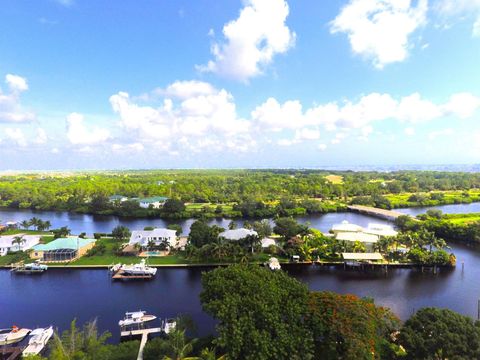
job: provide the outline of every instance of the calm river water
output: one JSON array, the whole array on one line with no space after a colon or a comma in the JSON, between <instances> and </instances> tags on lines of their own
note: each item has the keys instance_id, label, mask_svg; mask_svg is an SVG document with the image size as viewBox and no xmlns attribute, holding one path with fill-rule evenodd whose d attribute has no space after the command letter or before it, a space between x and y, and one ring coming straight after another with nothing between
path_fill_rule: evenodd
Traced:
<instances>
[{"instance_id":1,"label":"calm river water","mask_svg":"<svg viewBox=\"0 0 480 360\"><path fill-rule=\"evenodd\" d=\"M97 316L100 329L112 331L114 341L118 340L118 321L125 311L146 310L160 317L170 317L183 313L191 315L198 327L199 335L205 335L214 331L214 320L202 311L198 296L201 290L201 272L207 269L161 268L153 281L145 282L111 282L106 270L80 270L52 269L39 276L25 276L13 275L7 270L0 270L0 329L14 324L26 327L44 326L52 324L63 330L74 317L81 323ZM313 290L328 290L371 297L379 304L390 307L401 319L406 319L417 309L427 306L445 307L473 317L477 317L477 302L480 297L480 251L460 245L452 245L452 250L457 256L458 266L452 270L443 270L436 275L408 269L391 270L387 275L379 271L360 271L316 266L284 266L285 271L306 284ZM111 217L99 217L50 212L34 213L27 211L0 211L0 219L4 221L25 219L34 216L51 221L54 227L67 225L75 232L107 232L120 223L135 229L150 225L161 226L165 224L162 220L128 220ZM337 213L305 218L300 221L309 221L313 227L326 231L335 223L345 220L362 225L380 220L353 213ZM445 212L480 212L480 203L460 206L456 205L439 207ZM226 226L229 220L213 220L220 225ZM403 209L407 213L417 213L418 209ZM192 221L188 220L183 222L186 231Z\"/></svg>"}]
</instances>

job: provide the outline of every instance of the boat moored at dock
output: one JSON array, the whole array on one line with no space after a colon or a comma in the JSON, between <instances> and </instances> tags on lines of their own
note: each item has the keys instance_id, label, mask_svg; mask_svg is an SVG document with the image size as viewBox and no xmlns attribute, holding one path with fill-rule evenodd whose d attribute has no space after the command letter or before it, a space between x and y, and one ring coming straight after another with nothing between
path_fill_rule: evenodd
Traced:
<instances>
[{"instance_id":1,"label":"boat moored at dock","mask_svg":"<svg viewBox=\"0 0 480 360\"><path fill-rule=\"evenodd\" d=\"M147 266L145 259L142 259L139 264L133 264L129 265L121 264L117 264L110 267L110 270L113 274L111 279L150 279L157 273L157 269L153 267Z\"/></svg>"},{"instance_id":2,"label":"boat moored at dock","mask_svg":"<svg viewBox=\"0 0 480 360\"><path fill-rule=\"evenodd\" d=\"M126 312L125 315L124 319L120 320L118 325L122 327L126 326L143 324L146 322L152 321L158 318L154 315L145 314L147 312L139 310L141 311L131 312Z\"/></svg>"},{"instance_id":3,"label":"boat moored at dock","mask_svg":"<svg viewBox=\"0 0 480 360\"><path fill-rule=\"evenodd\" d=\"M45 347L50 339L53 335L54 331L52 326L46 328L40 328L33 330L29 335L32 337L29 339L28 346L23 350L22 355L25 356L38 355Z\"/></svg>"},{"instance_id":4,"label":"boat moored at dock","mask_svg":"<svg viewBox=\"0 0 480 360\"><path fill-rule=\"evenodd\" d=\"M10 329L6 329L0 330L0 345L6 345L13 344L19 342L25 338L31 331L30 329L20 328L16 327L18 326L14 326Z\"/></svg>"},{"instance_id":5,"label":"boat moored at dock","mask_svg":"<svg viewBox=\"0 0 480 360\"><path fill-rule=\"evenodd\" d=\"M48 268L48 266L44 264L41 264L40 261L36 261L32 263L22 264L21 264L17 266L12 269L13 272L19 274L39 274L45 272Z\"/></svg>"}]
</instances>

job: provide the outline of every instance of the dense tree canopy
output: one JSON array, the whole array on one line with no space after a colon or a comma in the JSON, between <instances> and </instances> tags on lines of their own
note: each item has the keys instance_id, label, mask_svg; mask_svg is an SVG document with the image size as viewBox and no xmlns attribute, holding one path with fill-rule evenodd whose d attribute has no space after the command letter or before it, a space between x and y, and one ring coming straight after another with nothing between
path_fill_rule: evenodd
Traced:
<instances>
[{"instance_id":1,"label":"dense tree canopy","mask_svg":"<svg viewBox=\"0 0 480 360\"><path fill-rule=\"evenodd\" d=\"M309 310L308 321L313 333L315 345L315 354L321 354L321 359L346 359L357 360L384 359L394 350L390 350L390 334L399 327L399 321L387 308L377 307L372 301L359 298L353 295L341 295L331 292L311 292L309 299Z\"/></svg>"},{"instance_id":2,"label":"dense tree canopy","mask_svg":"<svg viewBox=\"0 0 480 360\"><path fill-rule=\"evenodd\" d=\"M473 322L471 318L459 314L447 309L429 308L425 308L420 310L409 319L405 323L399 334L399 343L404 347L407 352L407 359L427 359L438 360L454 359L459 360L476 359L480 359L480 326L479 322Z\"/></svg>"},{"instance_id":3,"label":"dense tree canopy","mask_svg":"<svg viewBox=\"0 0 480 360\"><path fill-rule=\"evenodd\" d=\"M234 265L227 268L220 268L204 274L202 278L203 291L200 296L204 310L219 320L217 344L226 350L227 354L233 359L308 359L313 357L312 347L313 343L311 334L304 322L307 310L308 292L306 286L282 272L272 272L257 266Z\"/></svg>"}]
</instances>

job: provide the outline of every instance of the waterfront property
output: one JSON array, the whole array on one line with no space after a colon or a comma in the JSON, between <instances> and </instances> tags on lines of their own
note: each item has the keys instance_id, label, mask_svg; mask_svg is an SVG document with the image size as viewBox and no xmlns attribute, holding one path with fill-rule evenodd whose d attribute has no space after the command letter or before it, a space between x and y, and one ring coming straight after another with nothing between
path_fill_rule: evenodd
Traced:
<instances>
[{"instance_id":1,"label":"waterfront property","mask_svg":"<svg viewBox=\"0 0 480 360\"><path fill-rule=\"evenodd\" d=\"M129 245L133 245L137 244L143 248L147 248L151 244L157 246L166 245L171 248L176 248L178 245L178 240L176 235L176 231L164 228L156 228L152 230L138 230L132 231L129 243Z\"/></svg>"},{"instance_id":2,"label":"waterfront property","mask_svg":"<svg viewBox=\"0 0 480 360\"><path fill-rule=\"evenodd\" d=\"M157 209L163 207L163 206L168 199L167 197L156 196L156 197L143 198L139 199L138 198L139 206L142 208L147 208L145 209L152 208Z\"/></svg>"},{"instance_id":3,"label":"waterfront property","mask_svg":"<svg viewBox=\"0 0 480 360\"><path fill-rule=\"evenodd\" d=\"M34 246L30 257L34 259L39 259L44 262L65 262L74 260L83 256L91 249L95 246L96 239L87 239L76 237L69 237L67 238L60 238L46 244L41 244Z\"/></svg>"},{"instance_id":4,"label":"waterfront property","mask_svg":"<svg viewBox=\"0 0 480 360\"><path fill-rule=\"evenodd\" d=\"M128 197L122 195L118 195L116 194L109 197L109 202L112 203L120 203L124 202L128 200Z\"/></svg>"},{"instance_id":5,"label":"waterfront property","mask_svg":"<svg viewBox=\"0 0 480 360\"><path fill-rule=\"evenodd\" d=\"M256 231L244 228L241 228L237 229L227 230L219 234L219 238L223 238L227 240L236 241L238 241L246 238L249 236L258 236L258 234Z\"/></svg>"},{"instance_id":6,"label":"waterfront property","mask_svg":"<svg viewBox=\"0 0 480 360\"><path fill-rule=\"evenodd\" d=\"M337 240L348 242L360 242L365 245L367 251L373 250L374 244L378 242L383 237L393 237L398 235L398 232L394 230L392 226L384 224L375 224L369 223L367 228L354 224L352 224L347 221L344 221L340 224L333 225L331 232L332 232Z\"/></svg>"},{"instance_id":7,"label":"waterfront property","mask_svg":"<svg viewBox=\"0 0 480 360\"><path fill-rule=\"evenodd\" d=\"M32 235L16 234L17 235L0 236L0 256L4 256L10 252L25 251L30 249L34 246L38 244L40 240L40 236L36 235Z\"/></svg>"}]
</instances>

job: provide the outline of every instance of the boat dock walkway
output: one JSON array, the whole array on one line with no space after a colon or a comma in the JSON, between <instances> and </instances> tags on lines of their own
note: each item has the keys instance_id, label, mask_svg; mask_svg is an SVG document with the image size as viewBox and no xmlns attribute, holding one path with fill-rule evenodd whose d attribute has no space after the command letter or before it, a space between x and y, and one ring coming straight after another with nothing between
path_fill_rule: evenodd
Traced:
<instances>
[{"instance_id":1,"label":"boat dock walkway","mask_svg":"<svg viewBox=\"0 0 480 360\"><path fill-rule=\"evenodd\" d=\"M406 214L396 211L377 208L367 206L359 205L350 205L346 207L351 211L369 215L389 220L395 220L399 217L401 216L405 216Z\"/></svg>"},{"instance_id":2,"label":"boat dock walkway","mask_svg":"<svg viewBox=\"0 0 480 360\"><path fill-rule=\"evenodd\" d=\"M160 328L148 328L144 329L126 330L122 330L121 332L121 336L123 337L134 336L141 336L141 340L139 350L137 357L137 360L143 360L143 355L144 349L148 340L148 337L150 334L159 333L163 332L163 328L158 327Z\"/></svg>"}]
</instances>

